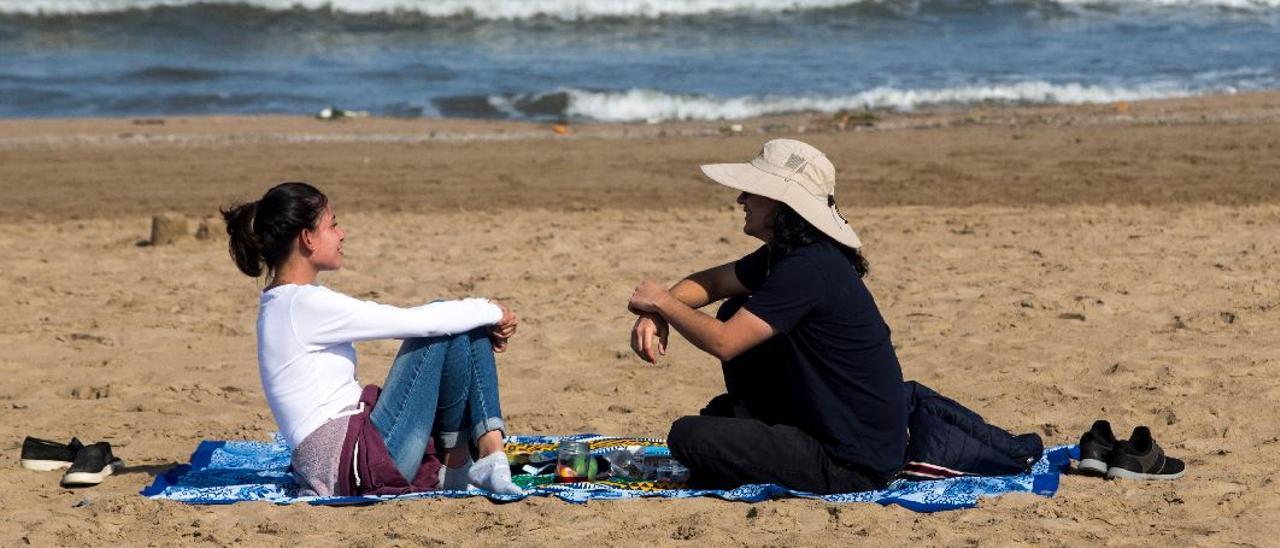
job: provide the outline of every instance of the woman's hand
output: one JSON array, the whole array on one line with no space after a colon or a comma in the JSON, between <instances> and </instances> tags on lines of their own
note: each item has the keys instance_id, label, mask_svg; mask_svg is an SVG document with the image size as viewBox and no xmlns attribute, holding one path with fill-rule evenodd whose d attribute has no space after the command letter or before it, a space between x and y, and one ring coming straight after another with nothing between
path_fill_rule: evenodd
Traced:
<instances>
[{"instance_id":1,"label":"woman's hand","mask_svg":"<svg viewBox=\"0 0 1280 548\"><path fill-rule=\"evenodd\" d=\"M666 288L655 281L646 279L636 286L628 304L628 308L631 312L636 314L649 313L659 313L658 306L660 301L671 296Z\"/></svg>"},{"instance_id":2,"label":"woman's hand","mask_svg":"<svg viewBox=\"0 0 1280 548\"><path fill-rule=\"evenodd\" d=\"M506 306L495 301L490 301L502 310L502 316L500 320L491 327L489 335L495 352L500 353L506 351L508 339L514 335L517 329L519 321L517 316Z\"/></svg>"},{"instance_id":3,"label":"woman's hand","mask_svg":"<svg viewBox=\"0 0 1280 548\"><path fill-rule=\"evenodd\" d=\"M649 313L642 313L633 327L631 338L631 348L640 358L650 363L656 363L659 356L665 356L669 332L669 325L660 315Z\"/></svg>"}]
</instances>

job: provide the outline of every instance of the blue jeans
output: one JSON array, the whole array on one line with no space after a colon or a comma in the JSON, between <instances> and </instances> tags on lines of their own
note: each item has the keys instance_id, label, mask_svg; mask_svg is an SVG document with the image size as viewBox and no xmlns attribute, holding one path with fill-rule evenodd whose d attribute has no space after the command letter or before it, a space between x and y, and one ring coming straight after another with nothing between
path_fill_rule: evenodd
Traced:
<instances>
[{"instance_id":1,"label":"blue jeans","mask_svg":"<svg viewBox=\"0 0 1280 548\"><path fill-rule=\"evenodd\" d=\"M467 441L467 435L473 440L492 430L505 431L500 409L495 358L486 328L482 327L463 334L405 340L394 362L370 417L402 475L411 480L416 474L431 435L437 436L437 448L449 449Z\"/></svg>"}]
</instances>

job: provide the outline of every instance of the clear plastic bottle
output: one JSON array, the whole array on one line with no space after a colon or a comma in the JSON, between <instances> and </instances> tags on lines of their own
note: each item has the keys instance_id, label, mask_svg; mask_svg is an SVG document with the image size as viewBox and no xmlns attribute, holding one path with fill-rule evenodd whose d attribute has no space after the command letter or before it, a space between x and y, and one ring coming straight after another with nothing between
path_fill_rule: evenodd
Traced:
<instances>
[{"instance_id":1,"label":"clear plastic bottle","mask_svg":"<svg viewBox=\"0 0 1280 548\"><path fill-rule=\"evenodd\" d=\"M609 464L610 476L617 478L625 478L636 480L661 481L675 483L683 483L687 481L689 476L689 469L670 456L660 456L646 455L644 446L630 446L624 448L620 448L609 453L605 457Z\"/></svg>"},{"instance_id":2,"label":"clear plastic bottle","mask_svg":"<svg viewBox=\"0 0 1280 548\"><path fill-rule=\"evenodd\" d=\"M608 453L605 457L609 464L610 476L617 478L644 479L650 479L652 472L646 462L643 446L636 445L620 448Z\"/></svg>"},{"instance_id":3,"label":"clear plastic bottle","mask_svg":"<svg viewBox=\"0 0 1280 548\"><path fill-rule=\"evenodd\" d=\"M688 468L677 461L673 458L666 458L659 462L654 470L654 481L676 483L687 483L690 474Z\"/></svg>"}]
</instances>

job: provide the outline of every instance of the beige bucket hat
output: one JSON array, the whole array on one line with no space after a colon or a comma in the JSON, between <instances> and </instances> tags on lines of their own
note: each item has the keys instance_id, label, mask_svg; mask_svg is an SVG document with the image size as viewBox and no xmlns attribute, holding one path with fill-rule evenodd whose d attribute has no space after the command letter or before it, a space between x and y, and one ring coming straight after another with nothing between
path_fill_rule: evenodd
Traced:
<instances>
[{"instance_id":1,"label":"beige bucket hat","mask_svg":"<svg viewBox=\"0 0 1280 548\"><path fill-rule=\"evenodd\" d=\"M809 144L791 139L774 139L765 143L757 156L748 163L701 165L703 173L716 182L732 188L773 199L788 205L813 226L843 245L856 249L862 246L860 239L834 205L828 205L835 192L835 168L825 154Z\"/></svg>"}]
</instances>

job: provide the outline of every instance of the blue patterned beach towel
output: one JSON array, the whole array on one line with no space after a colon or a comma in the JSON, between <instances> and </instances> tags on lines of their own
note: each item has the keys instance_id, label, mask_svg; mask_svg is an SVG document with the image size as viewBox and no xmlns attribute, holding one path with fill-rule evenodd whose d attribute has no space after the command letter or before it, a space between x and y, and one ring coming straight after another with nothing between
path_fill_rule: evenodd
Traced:
<instances>
[{"instance_id":1,"label":"blue patterned beach towel","mask_svg":"<svg viewBox=\"0 0 1280 548\"><path fill-rule=\"evenodd\" d=\"M819 499L830 502L875 502L883 505L896 504L915 511L928 512L974 507L980 499L1010 493L1033 493L1051 498L1057 491L1060 473L1068 467L1076 447L1067 445L1049 448L1029 473L1012 476L986 477L963 477L930 481L897 480L882 490L849 494L817 495L768 484L747 485L731 490L694 490L675 484L647 481L606 481L560 484L535 476L517 476L517 482L528 488L527 495L497 495L479 491L441 491L382 497L299 497L299 486L289 471L290 451L278 433L272 442L236 441L204 441L198 446L189 465L179 465L158 476L141 494L150 498L173 500L195 504L227 504L244 501L267 501L279 504L302 502L318 505L348 505L423 498L486 496L495 501L508 502L531 496L554 496L569 502L582 503L592 500L615 500L645 497L683 498L712 497L733 501L756 502L777 498L796 497ZM554 459L554 447L564 438L548 436L511 436L505 447L514 461L536 463ZM644 446L646 454L665 454L665 441L653 438L634 438L579 434L565 438L588 442L593 454L604 454L622 446Z\"/></svg>"}]
</instances>

